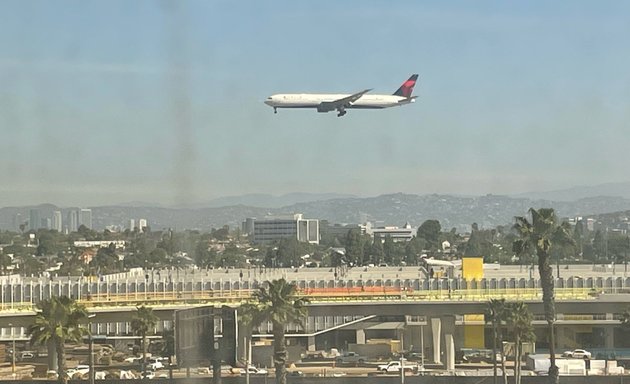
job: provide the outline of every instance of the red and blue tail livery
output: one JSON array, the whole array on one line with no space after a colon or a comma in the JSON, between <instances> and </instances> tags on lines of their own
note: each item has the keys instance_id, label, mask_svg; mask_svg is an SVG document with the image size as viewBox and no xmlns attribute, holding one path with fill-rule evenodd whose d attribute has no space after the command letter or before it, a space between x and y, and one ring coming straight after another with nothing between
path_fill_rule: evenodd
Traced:
<instances>
[{"instance_id":1,"label":"red and blue tail livery","mask_svg":"<svg viewBox=\"0 0 630 384\"><path fill-rule=\"evenodd\" d=\"M278 108L312 108L317 110L317 112L324 112L337 111L337 117L343 116L347 113L346 109L383 109L396 106L406 105L415 102L416 96L412 96L413 89L418 78L418 74L413 74L408 80L404 82L396 92L392 95L387 95L367 94L372 89L366 89L362 91L351 94L320 94L304 93L276 94L269 97L263 102L273 108L276 114Z\"/></svg>"},{"instance_id":2,"label":"red and blue tail livery","mask_svg":"<svg viewBox=\"0 0 630 384\"><path fill-rule=\"evenodd\" d=\"M413 74L408 80L403 83L393 95L395 96L399 96L407 98L411 97L413 90L414 87L418 78L418 74Z\"/></svg>"}]
</instances>

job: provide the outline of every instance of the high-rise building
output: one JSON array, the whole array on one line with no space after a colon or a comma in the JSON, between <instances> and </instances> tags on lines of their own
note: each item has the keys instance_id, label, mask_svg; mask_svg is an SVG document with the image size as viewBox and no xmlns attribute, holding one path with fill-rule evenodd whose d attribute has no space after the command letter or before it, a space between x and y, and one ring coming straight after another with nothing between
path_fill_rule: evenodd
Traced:
<instances>
[{"instance_id":1,"label":"high-rise building","mask_svg":"<svg viewBox=\"0 0 630 384\"><path fill-rule=\"evenodd\" d=\"M146 227L148 226L147 221L146 219L139 219L138 222L138 228L140 232L144 232Z\"/></svg>"},{"instance_id":2,"label":"high-rise building","mask_svg":"<svg viewBox=\"0 0 630 384\"><path fill-rule=\"evenodd\" d=\"M89 229L92 229L92 213L91 209L81 209L79 212L79 219L78 221L79 227L82 225Z\"/></svg>"},{"instance_id":3,"label":"high-rise building","mask_svg":"<svg viewBox=\"0 0 630 384\"><path fill-rule=\"evenodd\" d=\"M14 229L15 231L19 231L23 230L19 227L24 224L24 221L21 213L17 213L14 217L13 222Z\"/></svg>"},{"instance_id":4,"label":"high-rise building","mask_svg":"<svg viewBox=\"0 0 630 384\"><path fill-rule=\"evenodd\" d=\"M79 225L79 211L76 209L72 209L68 212L67 227L69 232L77 232Z\"/></svg>"},{"instance_id":5,"label":"high-rise building","mask_svg":"<svg viewBox=\"0 0 630 384\"><path fill-rule=\"evenodd\" d=\"M61 211L54 211L53 213L52 220L52 224L51 229L55 230L61 233L63 228L62 221L62 215Z\"/></svg>"},{"instance_id":6,"label":"high-rise building","mask_svg":"<svg viewBox=\"0 0 630 384\"><path fill-rule=\"evenodd\" d=\"M134 231L135 227L135 221L134 219L130 219L129 221L129 225L128 227L130 231Z\"/></svg>"},{"instance_id":7,"label":"high-rise building","mask_svg":"<svg viewBox=\"0 0 630 384\"><path fill-rule=\"evenodd\" d=\"M41 212L37 209L31 209L29 215L29 229L32 230L36 230L40 228L41 228L42 223Z\"/></svg>"}]
</instances>

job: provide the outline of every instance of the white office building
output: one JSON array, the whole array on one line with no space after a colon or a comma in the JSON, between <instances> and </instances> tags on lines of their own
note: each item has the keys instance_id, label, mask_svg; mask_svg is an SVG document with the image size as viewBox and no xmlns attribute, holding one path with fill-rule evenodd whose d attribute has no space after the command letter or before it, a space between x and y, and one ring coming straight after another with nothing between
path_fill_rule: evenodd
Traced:
<instances>
[{"instance_id":1,"label":"white office building","mask_svg":"<svg viewBox=\"0 0 630 384\"><path fill-rule=\"evenodd\" d=\"M374 238L380 238L383 242L386 237L390 237L395 242L402 242L409 241L414 238L417 232L417 228L413 228L408 222L402 227L390 226L375 227L369 222L361 226L362 231L367 234Z\"/></svg>"},{"instance_id":2,"label":"white office building","mask_svg":"<svg viewBox=\"0 0 630 384\"><path fill-rule=\"evenodd\" d=\"M281 217L269 217L262 219L249 218L245 221L250 225L253 224L253 237L252 242L257 243L267 243L278 240L288 238L294 238L302 242L306 242L314 244L319 244L319 221L315 219L304 219L302 214L294 214L296 215Z\"/></svg>"}]
</instances>

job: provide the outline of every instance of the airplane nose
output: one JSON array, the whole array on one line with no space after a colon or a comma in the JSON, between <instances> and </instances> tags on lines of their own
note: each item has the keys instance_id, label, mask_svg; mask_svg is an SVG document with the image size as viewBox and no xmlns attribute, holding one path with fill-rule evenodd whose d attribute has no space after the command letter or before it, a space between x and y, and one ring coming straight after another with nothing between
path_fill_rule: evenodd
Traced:
<instances>
[{"instance_id":1,"label":"airplane nose","mask_svg":"<svg viewBox=\"0 0 630 384\"><path fill-rule=\"evenodd\" d=\"M273 97L269 97L263 102L266 104L270 106L274 105L273 104Z\"/></svg>"}]
</instances>

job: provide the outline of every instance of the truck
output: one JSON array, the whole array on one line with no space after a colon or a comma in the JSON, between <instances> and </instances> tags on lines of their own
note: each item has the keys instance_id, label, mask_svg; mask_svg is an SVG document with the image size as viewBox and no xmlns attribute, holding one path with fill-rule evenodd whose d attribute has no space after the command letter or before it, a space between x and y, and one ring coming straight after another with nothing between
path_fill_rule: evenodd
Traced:
<instances>
[{"instance_id":1,"label":"truck","mask_svg":"<svg viewBox=\"0 0 630 384\"><path fill-rule=\"evenodd\" d=\"M377 371L384 373L399 373L402 365L400 360L392 360L386 364L382 364L377 366ZM412 371L417 371L418 367L417 363L404 361L404 368L405 372Z\"/></svg>"},{"instance_id":2,"label":"truck","mask_svg":"<svg viewBox=\"0 0 630 384\"><path fill-rule=\"evenodd\" d=\"M346 364L350 363L357 364L362 364L366 362L367 358L354 352L346 352L341 355L335 358L335 362L338 364Z\"/></svg>"}]
</instances>

